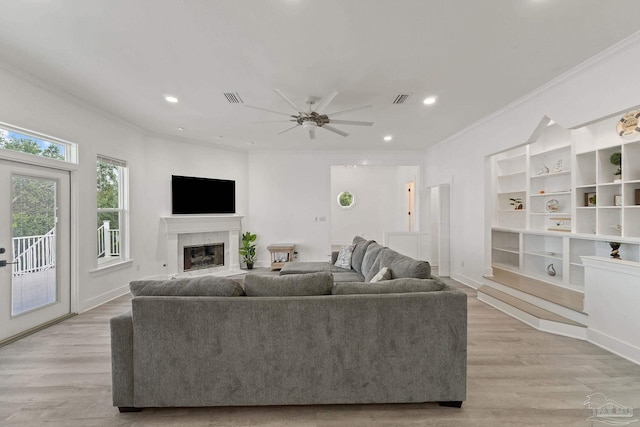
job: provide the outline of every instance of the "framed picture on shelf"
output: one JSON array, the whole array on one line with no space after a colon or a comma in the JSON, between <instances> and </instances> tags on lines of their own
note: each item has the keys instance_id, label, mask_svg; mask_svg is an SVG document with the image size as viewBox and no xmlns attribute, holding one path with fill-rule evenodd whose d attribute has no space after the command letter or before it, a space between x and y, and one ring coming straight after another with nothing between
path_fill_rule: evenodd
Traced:
<instances>
[{"instance_id":1,"label":"framed picture on shelf","mask_svg":"<svg viewBox=\"0 0 640 427\"><path fill-rule=\"evenodd\" d=\"M596 206L596 193L594 192L588 192L586 193L585 194L585 206L590 207Z\"/></svg>"},{"instance_id":2,"label":"framed picture on shelf","mask_svg":"<svg viewBox=\"0 0 640 427\"><path fill-rule=\"evenodd\" d=\"M622 206L622 195L618 194L614 195L614 206Z\"/></svg>"}]
</instances>

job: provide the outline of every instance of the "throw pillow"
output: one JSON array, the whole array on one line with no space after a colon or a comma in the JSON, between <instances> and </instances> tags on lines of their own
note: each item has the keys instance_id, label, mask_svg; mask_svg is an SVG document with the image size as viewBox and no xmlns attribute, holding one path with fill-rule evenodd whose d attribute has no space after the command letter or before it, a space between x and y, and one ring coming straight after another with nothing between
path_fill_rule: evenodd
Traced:
<instances>
[{"instance_id":1,"label":"throw pillow","mask_svg":"<svg viewBox=\"0 0 640 427\"><path fill-rule=\"evenodd\" d=\"M391 274L391 270L387 267L383 267L370 281L370 283L373 283L381 281L390 280L392 276Z\"/></svg>"},{"instance_id":2,"label":"throw pillow","mask_svg":"<svg viewBox=\"0 0 640 427\"><path fill-rule=\"evenodd\" d=\"M341 248L338 254L337 260L334 265L338 267L347 269L351 269L351 262L353 251L356 245L346 245Z\"/></svg>"},{"instance_id":3,"label":"throw pillow","mask_svg":"<svg viewBox=\"0 0 640 427\"><path fill-rule=\"evenodd\" d=\"M401 279L395 279L374 283L350 282L335 283L332 290L332 294L337 295L362 294L380 294L401 293L428 292L441 291L445 286L444 282L438 279L425 279L403 278Z\"/></svg>"},{"instance_id":4,"label":"throw pillow","mask_svg":"<svg viewBox=\"0 0 640 427\"><path fill-rule=\"evenodd\" d=\"M240 296L244 295L242 287L238 282L229 278L208 275L204 276L190 277L166 280L140 280L130 282L130 288L131 292L134 297L139 296Z\"/></svg>"},{"instance_id":5,"label":"throw pillow","mask_svg":"<svg viewBox=\"0 0 640 427\"><path fill-rule=\"evenodd\" d=\"M318 273L296 274L290 274L278 276L272 276L256 274L249 274L245 276L244 281L245 294L248 296L267 297L272 296L298 296L327 295L331 294L333 283L333 275L328 272L316 272Z\"/></svg>"}]
</instances>

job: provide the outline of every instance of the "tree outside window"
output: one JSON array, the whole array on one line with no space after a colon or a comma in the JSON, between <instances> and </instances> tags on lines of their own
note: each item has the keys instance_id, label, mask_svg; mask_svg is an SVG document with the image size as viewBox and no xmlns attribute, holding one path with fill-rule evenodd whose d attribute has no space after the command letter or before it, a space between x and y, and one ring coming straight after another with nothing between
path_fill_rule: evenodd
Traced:
<instances>
[{"instance_id":1,"label":"tree outside window","mask_svg":"<svg viewBox=\"0 0 640 427\"><path fill-rule=\"evenodd\" d=\"M16 176L12 181L12 197L18 197L11 202L13 207L12 218L12 237L40 236L45 235L55 227L55 187L50 181ZM64 161L64 146L19 133L0 129L0 148Z\"/></svg>"},{"instance_id":2,"label":"tree outside window","mask_svg":"<svg viewBox=\"0 0 640 427\"><path fill-rule=\"evenodd\" d=\"M97 241L98 245L97 250L98 263L103 264L126 259L126 234L127 216L125 190L127 166L125 162L119 160L98 156L97 165Z\"/></svg>"}]
</instances>

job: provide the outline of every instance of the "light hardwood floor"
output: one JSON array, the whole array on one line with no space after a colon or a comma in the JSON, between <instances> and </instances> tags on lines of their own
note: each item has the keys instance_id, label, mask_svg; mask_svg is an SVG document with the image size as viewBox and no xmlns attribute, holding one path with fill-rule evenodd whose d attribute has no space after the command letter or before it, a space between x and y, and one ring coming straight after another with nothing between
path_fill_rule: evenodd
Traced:
<instances>
[{"instance_id":1,"label":"light hardwood floor","mask_svg":"<svg viewBox=\"0 0 640 427\"><path fill-rule=\"evenodd\" d=\"M286 407L244 407L147 409L139 413L120 414L111 404L110 352L109 319L129 309L130 298L125 296L1 348L0 353L0 426L264 426L338 427L391 426L578 426L605 425L587 421L593 412L583 405L590 394L598 392L628 408L634 408L634 419L640 419L640 366L586 342L539 332L477 300L475 290L459 285L469 295L468 372L467 399L461 409L439 407L435 404L345 405Z\"/></svg>"}]
</instances>

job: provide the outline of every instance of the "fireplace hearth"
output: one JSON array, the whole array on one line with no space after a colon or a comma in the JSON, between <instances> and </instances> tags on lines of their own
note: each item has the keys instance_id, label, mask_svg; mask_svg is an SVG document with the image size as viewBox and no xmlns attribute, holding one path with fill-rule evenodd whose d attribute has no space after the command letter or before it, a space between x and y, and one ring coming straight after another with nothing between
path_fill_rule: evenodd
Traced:
<instances>
[{"instance_id":1,"label":"fireplace hearth","mask_svg":"<svg viewBox=\"0 0 640 427\"><path fill-rule=\"evenodd\" d=\"M210 244L184 247L184 255L183 259L184 271L190 271L215 267L224 266L224 243L216 243Z\"/></svg>"}]
</instances>

